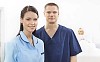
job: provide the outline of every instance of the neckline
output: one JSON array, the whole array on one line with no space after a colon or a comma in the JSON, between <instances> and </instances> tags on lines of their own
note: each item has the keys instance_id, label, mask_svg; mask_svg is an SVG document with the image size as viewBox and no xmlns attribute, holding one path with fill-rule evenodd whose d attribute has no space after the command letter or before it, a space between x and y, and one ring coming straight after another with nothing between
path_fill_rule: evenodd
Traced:
<instances>
[{"instance_id":1,"label":"neckline","mask_svg":"<svg viewBox=\"0 0 100 62\"><path fill-rule=\"evenodd\" d=\"M58 25L58 27L56 31L52 37L53 38L50 37L46 31L44 26L43 25L43 29L45 33L47 36L48 37L51 39L53 39L56 35L58 32L60 28L60 25Z\"/></svg>"}]
</instances>

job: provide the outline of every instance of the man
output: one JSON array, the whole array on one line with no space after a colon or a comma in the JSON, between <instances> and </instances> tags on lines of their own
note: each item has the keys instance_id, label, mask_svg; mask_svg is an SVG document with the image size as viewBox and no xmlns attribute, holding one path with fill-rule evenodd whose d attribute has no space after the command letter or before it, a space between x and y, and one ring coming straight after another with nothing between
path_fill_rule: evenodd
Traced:
<instances>
[{"instance_id":1,"label":"man","mask_svg":"<svg viewBox=\"0 0 100 62\"><path fill-rule=\"evenodd\" d=\"M39 31L38 29L36 33L38 37L44 41L45 47L45 62L76 62L77 60L76 55L81 52L81 49L76 37L72 29L67 28L58 24L57 25L57 20L59 16L59 8L57 4L53 3L49 3L45 5L44 11L44 15L46 18L46 25L39 29Z\"/></svg>"}]
</instances>

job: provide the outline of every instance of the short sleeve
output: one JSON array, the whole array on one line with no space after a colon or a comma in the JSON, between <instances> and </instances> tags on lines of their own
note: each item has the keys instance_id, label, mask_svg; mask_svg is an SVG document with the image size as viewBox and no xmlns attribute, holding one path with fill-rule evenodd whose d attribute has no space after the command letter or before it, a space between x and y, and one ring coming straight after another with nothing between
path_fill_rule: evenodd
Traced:
<instances>
[{"instance_id":1,"label":"short sleeve","mask_svg":"<svg viewBox=\"0 0 100 62\"><path fill-rule=\"evenodd\" d=\"M4 62L15 62L15 50L16 52L15 44L10 42L6 43L5 44L4 49L5 47L4 52Z\"/></svg>"},{"instance_id":2,"label":"short sleeve","mask_svg":"<svg viewBox=\"0 0 100 62\"><path fill-rule=\"evenodd\" d=\"M74 56L80 53L81 52L82 52L81 48L75 35L73 31L74 30L71 30L70 43L70 55L73 56Z\"/></svg>"}]
</instances>

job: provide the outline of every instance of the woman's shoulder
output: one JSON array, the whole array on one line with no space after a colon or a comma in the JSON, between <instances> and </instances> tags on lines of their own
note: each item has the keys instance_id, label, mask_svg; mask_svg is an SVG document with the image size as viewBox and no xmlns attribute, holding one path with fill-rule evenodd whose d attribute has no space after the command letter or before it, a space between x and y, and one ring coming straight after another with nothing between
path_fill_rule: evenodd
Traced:
<instances>
[{"instance_id":1,"label":"woman's shoulder","mask_svg":"<svg viewBox=\"0 0 100 62\"><path fill-rule=\"evenodd\" d=\"M38 42L42 43L43 45L43 41L41 39L37 38Z\"/></svg>"},{"instance_id":2,"label":"woman's shoulder","mask_svg":"<svg viewBox=\"0 0 100 62\"><path fill-rule=\"evenodd\" d=\"M7 42L6 41L5 45L10 46L15 46L18 42L18 36L15 37Z\"/></svg>"},{"instance_id":3,"label":"woman's shoulder","mask_svg":"<svg viewBox=\"0 0 100 62\"><path fill-rule=\"evenodd\" d=\"M44 44L42 40L39 38L35 36L34 36L36 40L37 40L39 44Z\"/></svg>"}]
</instances>

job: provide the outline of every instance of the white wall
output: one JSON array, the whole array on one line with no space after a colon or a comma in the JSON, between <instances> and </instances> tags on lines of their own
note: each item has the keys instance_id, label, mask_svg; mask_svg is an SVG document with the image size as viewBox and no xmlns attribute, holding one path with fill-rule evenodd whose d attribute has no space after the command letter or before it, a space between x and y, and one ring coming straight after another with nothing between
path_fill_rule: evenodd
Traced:
<instances>
[{"instance_id":1,"label":"white wall","mask_svg":"<svg viewBox=\"0 0 100 62\"><path fill-rule=\"evenodd\" d=\"M2 7L0 7L0 61L3 62L3 60L4 54L3 56L4 52L4 48L2 47L4 47L5 35L5 26L4 15L3 17L4 13L4 8Z\"/></svg>"},{"instance_id":2,"label":"white wall","mask_svg":"<svg viewBox=\"0 0 100 62\"><path fill-rule=\"evenodd\" d=\"M100 21L99 23L100 19L100 1L98 0L65 0L67 1L63 0L65 1L61 0L63 1L59 0L49 0L51 1L47 0L0 0L0 7L3 7L4 9L4 14L5 20L4 18L5 24L4 22L5 26L5 41L9 41L10 40L14 37L15 37L19 30L20 16L20 12L24 6L28 5L32 5L36 7L38 9L40 17L38 20L38 27L36 28L39 28L45 24L45 19L43 14L44 6L47 2L54 2L58 4L60 8L60 14L58 22L59 23L67 27L72 28L75 32L76 33L79 27L83 27L85 29L86 33L88 36L92 36L94 40L95 43L100 43L100 32L99 34L100 30Z\"/></svg>"}]
</instances>

